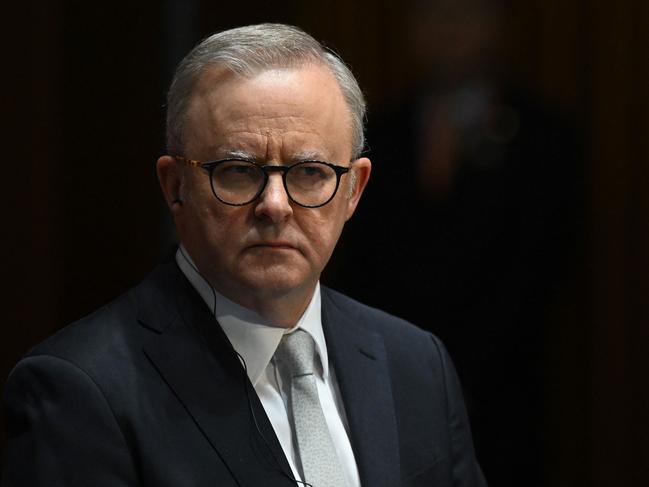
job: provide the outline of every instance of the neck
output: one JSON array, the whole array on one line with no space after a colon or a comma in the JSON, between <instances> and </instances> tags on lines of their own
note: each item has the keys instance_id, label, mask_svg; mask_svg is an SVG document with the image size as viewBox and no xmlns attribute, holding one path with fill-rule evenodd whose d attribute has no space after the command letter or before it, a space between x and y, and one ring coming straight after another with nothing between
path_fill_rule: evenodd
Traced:
<instances>
[{"instance_id":1,"label":"neck","mask_svg":"<svg viewBox=\"0 0 649 487\"><path fill-rule=\"evenodd\" d=\"M274 293L270 292L260 293L239 293L226 289L221 289L217 286L213 286L218 292L232 301L255 312L275 326L285 328L291 328L295 326L306 310L312 300L316 287L316 283L302 289L294 290L287 293Z\"/></svg>"}]
</instances>

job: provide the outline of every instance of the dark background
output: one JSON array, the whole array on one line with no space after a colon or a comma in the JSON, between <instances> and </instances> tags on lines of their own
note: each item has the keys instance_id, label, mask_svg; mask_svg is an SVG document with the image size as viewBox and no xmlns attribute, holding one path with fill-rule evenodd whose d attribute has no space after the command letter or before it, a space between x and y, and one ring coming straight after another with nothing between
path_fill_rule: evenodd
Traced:
<instances>
[{"instance_id":1,"label":"dark background","mask_svg":"<svg viewBox=\"0 0 649 487\"><path fill-rule=\"evenodd\" d=\"M0 334L0 376L5 378L19 357L39 341L137 283L172 248L174 237L155 179L154 162L163 151L164 94L174 66L199 39L216 30L269 20L297 24L342 54L357 75L370 105L368 149L375 170L366 196L322 280L362 300L405 317L443 337L455 360L464 385L480 460L491 486L608 486L649 484L649 176L649 3L644 0L530 0L525 2L480 0L281 2L98 2L25 0L3 7L1 95L4 172L3 234L5 319Z\"/></svg>"}]
</instances>

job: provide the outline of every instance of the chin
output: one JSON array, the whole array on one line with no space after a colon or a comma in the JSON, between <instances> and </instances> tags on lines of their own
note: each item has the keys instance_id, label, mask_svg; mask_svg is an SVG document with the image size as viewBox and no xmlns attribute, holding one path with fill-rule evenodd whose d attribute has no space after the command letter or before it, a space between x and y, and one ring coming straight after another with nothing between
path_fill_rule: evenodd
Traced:
<instances>
[{"instance_id":1,"label":"chin","mask_svg":"<svg viewBox=\"0 0 649 487\"><path fill-rule=\"evenodd\" d=\"M315 280L310 278L302 273L296 272L282 268L268 268L253 274L246 279L248 288L252 290L257 296L272 297L276 298L291 294L310 285L311 283L315 284Z\"/></svg>"}]
</instances>

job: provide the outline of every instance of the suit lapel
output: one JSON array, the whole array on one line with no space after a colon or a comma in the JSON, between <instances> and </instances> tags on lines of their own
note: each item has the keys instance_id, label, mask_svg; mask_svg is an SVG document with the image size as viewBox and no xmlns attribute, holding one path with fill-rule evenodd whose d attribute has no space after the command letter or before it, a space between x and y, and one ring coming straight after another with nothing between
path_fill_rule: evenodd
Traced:
<instances>
[{"instance_id":1,"label":"suit lapel","mask_svg":"<svg viewBox=\"0 0 649 487\"><path fill-rule=\"evenodd\" d=\"M273 429L257 396L227 338L201 299L174 264L161 276L152 278L154 286L144 287L139 302L141 323L155 331L144 348L144 352L229 470L239 485L294 486L281 472L291 475L291 471Z\"/></svg>"},{"instance_id":2,"label":"suit lapel","mask_svg":"<svg viewBox=\"0 0 649 487\"><path fill-rule=\"evenodd\" d=\"M331 358L342 395L349 424L351 440L361 480L362 486L381 487L390 487L401 484L396 420L385 348L382 338L369 330L353 316L344 312L338 307L329 291L323 288L322 308L324 329L328 352Z\"/></svg>"}]
</instances>

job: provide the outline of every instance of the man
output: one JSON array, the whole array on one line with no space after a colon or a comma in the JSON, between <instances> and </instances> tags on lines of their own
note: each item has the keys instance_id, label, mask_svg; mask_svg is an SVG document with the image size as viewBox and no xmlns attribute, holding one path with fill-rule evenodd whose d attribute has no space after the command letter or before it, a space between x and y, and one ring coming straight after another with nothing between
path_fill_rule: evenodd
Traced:
<instances>
[{"instance_id":1,"label":"man","mask_svg":"<svg viewBox=\"0 0 649 487\"><path fill-rule=\"evenodd\" d=\"M341 61L298 28L266 24L229 30L206 39L180 63L168 95L168 154L158 159L157 168L162 190L174 219L181 243L174 260L161 265L140 285L97 312L67 328L33 350L12 372L4 393L10 430L2 486L133 486L350 486L485 486L476 461L458 381L448 356L437 339L409 324L320 286L319 279L347 220L352 216L370 176L371 162L359 154L363 146L364 101L355 79Z\"/></svg>"}]
</instances>

